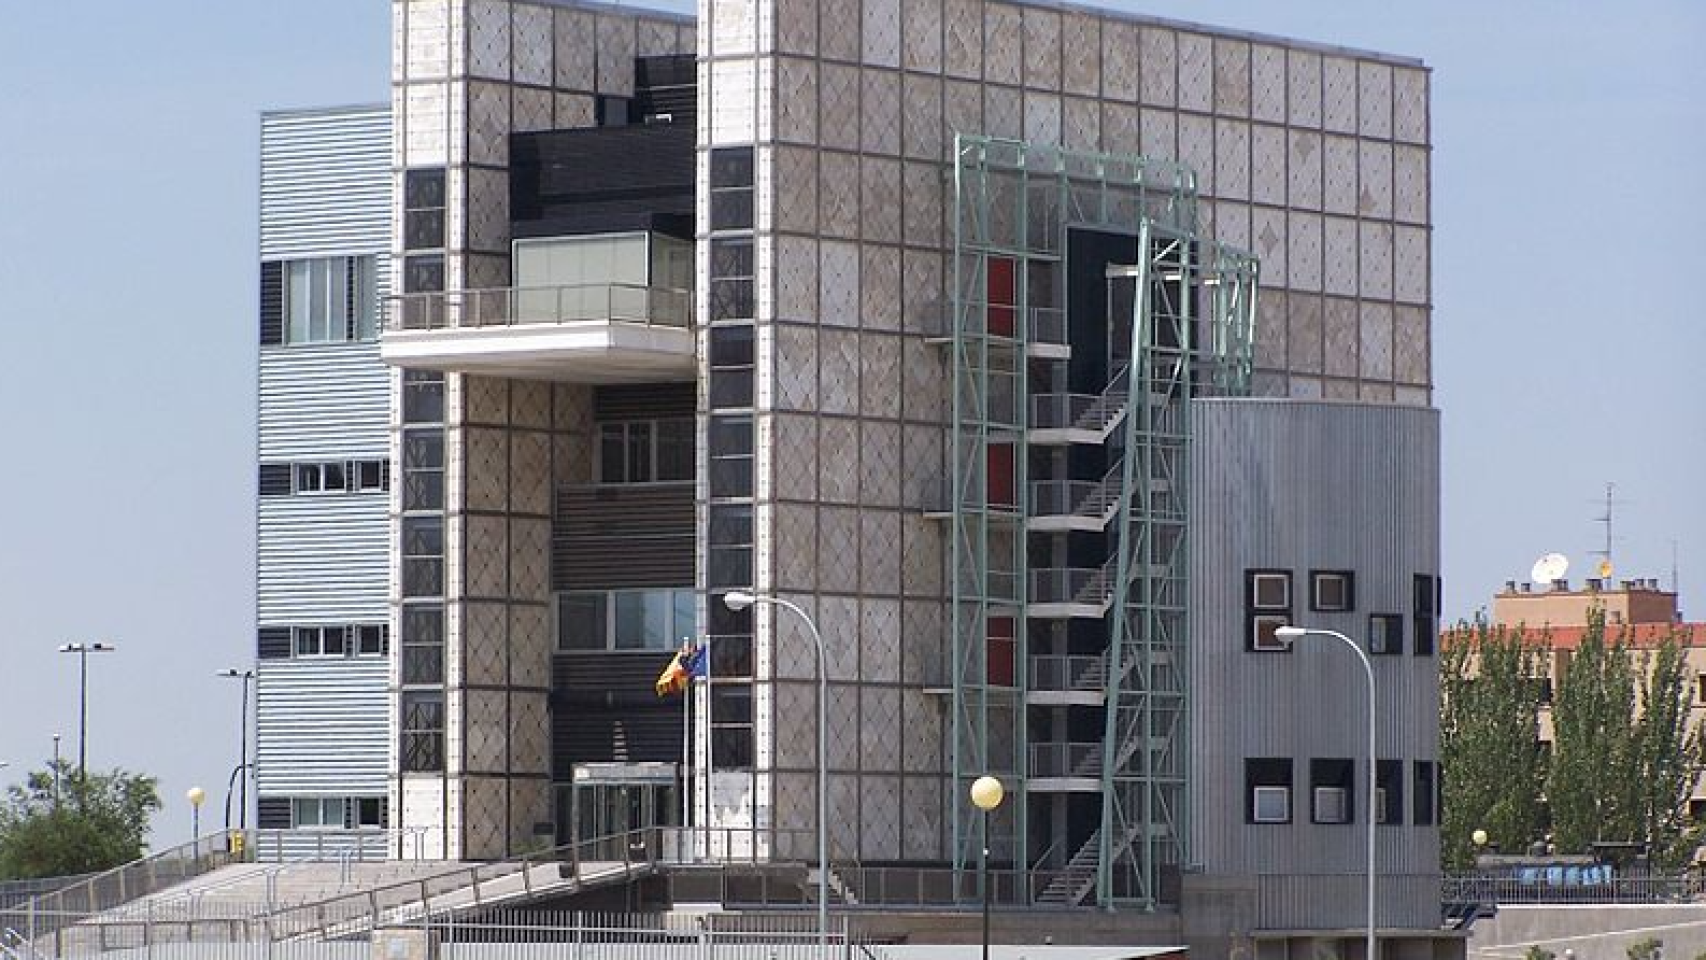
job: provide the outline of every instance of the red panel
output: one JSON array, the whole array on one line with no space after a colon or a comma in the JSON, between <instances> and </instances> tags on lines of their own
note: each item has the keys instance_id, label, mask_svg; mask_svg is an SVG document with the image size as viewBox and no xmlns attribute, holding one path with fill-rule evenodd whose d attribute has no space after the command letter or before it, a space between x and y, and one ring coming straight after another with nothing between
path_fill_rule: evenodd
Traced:
<instances>
[{"instance_id":1,"label":"red panel","mask_svg":"<svg viewBox=\"0 0 1706 960\"><path fill-rule=\"evenodd\" d=\"M991 443L986 446L987 494L987 505L1011 508L1016 507L1014 446L1010 443Z\"/></svg>"},{"instance_id":2,"label":"red panel","mask_svg":"<svg viewBox=\"0 0 1706 960\"><path fill-rule=\"evenodd\" d=\"M987 639L986 654L986 681L989 686L1015 687L1015 623L1013 617L993 616L986 620Z\"/></svg>"},{"instance_id":3,"label":"red panel","mask_svg":"<svg viewBox=\"0 0 1706 960\"><path fill-rule=\"evenodd\" d=\"M987 265L986 301L987 305L986 330L993 335L1009 337L1014 336L1015 304L1016 299L1015 262L1012 258L988 257Z\"/></svg>"}]
</instances>

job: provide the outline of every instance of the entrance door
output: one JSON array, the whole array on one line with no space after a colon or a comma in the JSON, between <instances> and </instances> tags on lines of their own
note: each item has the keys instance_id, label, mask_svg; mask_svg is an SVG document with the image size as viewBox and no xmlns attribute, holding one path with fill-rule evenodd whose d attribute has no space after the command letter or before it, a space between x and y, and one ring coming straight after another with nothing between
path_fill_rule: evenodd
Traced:
<instances>
[{"instance_id":1,"label":"entrance door","mask_svg":"<svg viewBox=\"0 0 1706 960\"><path fill-rule=\"evenodd\" d=\"M657 771L602 769L594 771L577 766L575 783L558 793L558 828L572 826L572 834L561 841L585 841L660 826L677 826L680 822L680 794L674 778L674 765L668 765L668 779L658 776Z\"/></svg>"}]
</instances>

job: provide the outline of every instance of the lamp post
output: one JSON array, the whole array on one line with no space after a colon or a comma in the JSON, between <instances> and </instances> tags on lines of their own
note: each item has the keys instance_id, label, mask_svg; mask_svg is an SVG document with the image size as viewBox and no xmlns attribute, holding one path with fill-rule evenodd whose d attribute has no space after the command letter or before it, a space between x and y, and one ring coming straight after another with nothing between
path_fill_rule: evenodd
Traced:
<instances>
[{"instance_id":1,"label":"lamp post","mask_svg":"<svg viewBox=\"0 0 1706 960\"><path fill-rule=\"evenodd\" d=\"M60 800L61 766L61 756L60 752L61 734L55 732L52 736L53 748L53 800L54 808L57 812Z\"/></svg>"},{"instance_id":2,"label":"lamp post","mask_svg":"<svg viewBox=\"0 0 1706 960\"><path fill-rule=\"evenodd\" d=\"M1355 640L1336 631L1287 625L1276 629L1275 634L1277 638L1289 645L1302 637L1310 635L1332 637L1342 642L1356 654L1364 670L1367 683L1367 727L1368 739L1366 812L1367 820L1366 909L1366 931L1365 960L1375 960L1377 945L1375 932L1376 910L1376 820L1374 804L1377 791L1376 688L1372 664L1367 654Z\"/></svg>"},{"instance_id":3,"label":"lamp post","mask_svg":"<svg viewBox=\"0 0 1706 960\"><path fill-rule=\"evenodd\" d=\"M721 598L727 608L736 612L746 610L758 603L790 610L804 622L816 646L818 695L817 726L818 874L818 909L820 954L827 960L829 955L828 892L828 874L827 725L827 660L822 638L814 619L797 605L789 601L745 591L729 591ZM709 776L707 772L707 787L709 791Z\"/></svg>"},{"instance_id":4,"label":"lamp post","mask_svg":"<svg viewBox=\"0 0 1706 960\"><path fill-rule=\"evenodd\" d=\"M229 668L214 675L221 678L241 680L240 755L239 772L242 779L239 785L240 806L239 813L239 829L246 829L246 818L248 807L248 784L250 776L248 753L249 688L256 674L253 669L240 670Z\"/></svg>"},{"instance_id":5,"label":"lamp post","mask_svg":"<svg viewBox=\"0 0 1706 960\"><path fill-rule=\"evenodd\" d=\"M80 663L79 678L79 740L78 775L80 783L86 776L87 714L87 660L90 653L115 652L115 645L100 642L88 643L77 642L63 644L57 650L62 653L74 653L78 655Z\"/></svg>"},{"instance_id":6,"label":"lamp post","mask_svg":"<svg viewBox=\"0 0 1706 960\"><path fill-rule=\"evenodd\" d=\"M970 800L982 813L982 842L980 864L980 874L982 893L982 959L988 960L990 948L990 915L991 893L989 865L990 845L990 816L1004 799L1004 785L996 777L985 775L974 781L970 788Z\"/></svg>"},{"instance_id":7,"label":"lamp post","mask_svg":"<svg viewBox=\"0 0 1706 960\"><path fill-rule=\"evenodd\" d=\"M199 823L199 811L205 799L205 791L200 786L193 786L186 791L186 797L192 808L192 843L200 840Z\"/></svg>"}]
</instances>

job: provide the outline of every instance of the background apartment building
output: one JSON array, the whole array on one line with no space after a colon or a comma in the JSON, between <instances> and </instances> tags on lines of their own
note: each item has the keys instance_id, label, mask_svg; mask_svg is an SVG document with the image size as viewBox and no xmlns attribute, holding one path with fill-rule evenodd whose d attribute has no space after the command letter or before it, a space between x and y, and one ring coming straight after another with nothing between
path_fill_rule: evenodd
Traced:
<instances>
[{"instance_id":1,"label":"background apartment building","mask_svg":"<svg viewBox=\"0 0 1706 960\"><path fill-rule=\"evenodd\" d=\"M1270 929L1274 941L1359 923L1360 818L1373 802L1382 821L1383 923L1424 945L1436 923L1437 422L1430 401L1427 72L1417 61L1079 8L955 0L760 0L704 4L697 19L583 4L400 0L395 5L388 242L394 286L379 354L394 369L388 408L363 422L390 431L389 578L391 626L389 816L432 856L495 858L546 841L688 818L726 829L717 857L798 863L815 850L815 655L802 624L766 606L736 613L719 601L732 588L789 599L814 614L829 649L829 831L840 891L876 882L875 867L904 868L960 893L986 839L965 794L972 778L994 772L1011 790L986 838L1010 904L1150 908L1196 903L1202 941ZM1361 797L1361 683L1346 651L1279 648L1271 630L1285 621L1332 627L1376 643L1383 712L1378 797ZM695 696L692 781L681 778L682 705L653 696L650 682L684 635L709 638L715 679Z\"/></svg>"}]
</instances>

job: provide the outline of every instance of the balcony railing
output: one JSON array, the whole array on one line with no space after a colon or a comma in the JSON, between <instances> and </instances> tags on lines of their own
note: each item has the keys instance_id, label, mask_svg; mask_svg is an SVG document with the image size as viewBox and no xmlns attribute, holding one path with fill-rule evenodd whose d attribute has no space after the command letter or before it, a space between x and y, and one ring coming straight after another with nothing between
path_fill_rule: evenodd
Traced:
<instances>
[{"instance_id":1,"label":"balcony railing","mask_svg":"<svg viewBox=\"0 0 1706 960\"><path fill-rule=\"evenodd\" d=\"M1102 744L1098 742L1048 743L1032 744L1030 748L1030 768L1028 773L1031 778L1087 778L1100 777L1102 770Z\"/></svg>"},{"instance_id":2,"label":"balcony railing","mask_svg":"<svg viewBox=\"0 0 1706 960\"><path fill-rule=\"evenodd\" d=\"M1033 691L1063 692L1068 691L1101 691L1105 685L1104 657L1100 655L1037 655L1029 658L1029 689Z\"/></svg>"},{"instance_id":3,"label":"balcony railing","mask_svg":"<svg viewBox=\"0 0 1706 960\"><path fill-rule=\"evenodd\" d=\"M414 331L508 327L536 324L564 324L585 322L624 323L648 326L692 327L694 314L692 291L630 284L606 283L594 284L516 287L404 294L388 299L387 330Z\"/></svg>"},{"instance_id":4,"label":"balcony railing","mask_svg":"<svg viewBox=\"0 0 1706 960\"><path fill-rule=\"evenodd\" d=\"M1037 604L1079 603L1098 606L1107 601L1109 591L1106 573L1102 568L1045 568L1030 571L1028 601Z\"/></svg>"}]
</instances>

